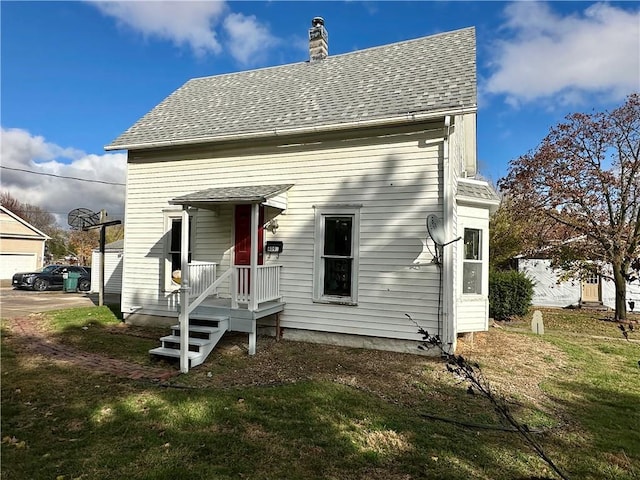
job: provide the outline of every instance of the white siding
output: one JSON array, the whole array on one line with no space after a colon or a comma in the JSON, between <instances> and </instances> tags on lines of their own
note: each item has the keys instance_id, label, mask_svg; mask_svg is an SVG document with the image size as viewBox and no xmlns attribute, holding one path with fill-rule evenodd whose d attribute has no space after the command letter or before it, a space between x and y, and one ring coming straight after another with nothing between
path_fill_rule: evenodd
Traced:
<instances>
[{"instance_id":1,"label":"white siding","mask_svg":"<svg viewBox=\"0 0 640 480\"><path fill-rule=\"evenodd\" d=\"M476 165L475 113L453 117L448 132L448 139L445 150L445 174L447 178L443 187L444 200L443 221L445 225L446 238L449 242L462 234L459 223L459 208L456 199L458 179L466 174L470 166ZM459 312L459 262L461 245L459 241L452 243L444 248L443 260L443 335L445 342L451 345L451 351L455 351L457 335L460 331L459 318L469 318L463 304L463 311ZM463 323L462 328L467 328Z\"/></svg>"},{"instance_id":2,"label":"white siding","mask_svg":"<svg viewBox=\"0 0 640 480\"><path fill-rule=\"evenodd\" d=\"M482 233L481 247L482 251L482 279L481 294L462 294L462 287L463 251L464 246L463 239L457 242L460 253L457 260L458 274L456 285L457 289L457 333L484 331L488 329L488 291L489 285L488 278L489 262L489 213L488 209L460 205L458 209L458 229L459 235L463 237L465 228L481 229Z\"/></svg>"},{"instance_id":3,"label":"white siding","mask_svg":"<svg viewBox=\"0 0 640 480\"><path fill-rule=\"evenodd\" d=\"M105 257L104 280L104 293L115 293L120 294L122 289L123 259L123 251L105 251ZM91 265L91 291L95 293L99 292L100 255L99 251L93 251Z\"/></svg>"},{"instance_id":4,"label":"white siding","mask_svg":"<svg viewBox=\"0 0 640 480\"><path fill-rule=\"evenodd\" d=\"M489 223L489 211L485 208L479 208L461 205L454 201L453 223L455 227L452 237L455 238L464 236L464 227L482 229L483 259L482 295L466 295L462 293L462 271L464 252L464 240L457 241L453 249L454 263L453 283L448 287L453 289L456 332L461 333L487 330L489 309L488 295ZM463 115L455 118L455 128L451 141L453 176L452 183L457 186L459 177L474 176L477 170L476 114Z\"/></svg>"},{"instance_id":5,"label":"white siding","mask_svg":"<svg viewBox=\"0 0 640 480\"><path fill-rule=\"evenodd\" d=\"M581 297L581 284L580 280L574 279L561 281L562 271L558 271L551 268L551 261L547 259L518 259L518 270L526 274L534 283L534 290L532 298L532 306L546 306L565 307L579 304Z\"/></svg>"},{"instance_id":6,"label":"white siding","mask_svg":"<svg viewBox=\"0 0 640 480\"><path fill-rule=\"evenodd\" d=\"M482 299L468 300L463 300L459 302L457 311L458 315L458 333L462 333L486 331L488 327L489 303L487 298Z\"/></svg>"},{"instance_id":7,"label":"white siding","mask_svg":"<svg viewBox=\"0 0 640 480\"><path fill-rule=\"evenodd\" d=\"M442 174L440 152L441 143L425 144L425 133L387 138L340 142L336 141L306 146L282 147L260 150L241 150L168 158L156 162L144 161L128 163L128 189L125 239L127 256L122 304L124 313L144 307L137 312L153 315L175 315L175 296L162 290L161 268L164 249L162 210L169 208L168 201L173 197L213 187L292 183L285 212L278 216L279 227L275 235L265 230L265 240L278 240L284 242L284 251L278 256L265 254L265 261L283 265L281 284L286 306L281 318L281 327L419 340L415 326L404 315L409 314L424 327L433 331L437 321L438 287L438 271L425 244L425 218L433 212L441 216L442 202L439 181ZM313 268L314 205L361 204L359 291L357 306L312 303ZM222 206L213 211L199 210L197 216L196 241L193 260L218 261L221 273L230 266L232 241L232 207Z\"/></svg>"},{"instance_id":8,"label":"white siding","mask_svg":"<svg viewBox=\"0 0 640 480\"><path fill-rule=\"evenodd\" d=\"M566 307L579 304L581 300L582 289L580 279L563 279L565 271L552 269L550 259L518 259L518 270L526 274L534 283L534 290L532 298L532 306L547 307ZM615 283L607 278L601 278L602 304L615 310ZM626 301L635 301L634 311L640 310L640 284L628 282L626 289Z\"/></svg>"}]
</instances>

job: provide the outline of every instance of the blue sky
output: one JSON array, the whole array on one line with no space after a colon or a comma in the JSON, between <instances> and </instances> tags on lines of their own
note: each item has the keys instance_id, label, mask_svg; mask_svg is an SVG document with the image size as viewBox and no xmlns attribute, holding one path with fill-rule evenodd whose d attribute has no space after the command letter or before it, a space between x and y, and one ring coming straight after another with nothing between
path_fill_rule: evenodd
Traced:
<instances>
[{"instance_id":1,"label":"blue sky","mask_svg":"<svg viewBox=\"0 0 640 480\"><path fill-rule=\"evenodd\" d=\"M303 61L308 58L307 33L312 17L323 16L329 36L329 54L338 54L470 26L476 26L479 101L478 124L478 153L481 175L494 182L506 174L509 162L535 147L551 128L570 113L606 110L621 104L627 95L640 90L640 2L556 2L370 1L173 2L127 1L82 2L6 1L0 2L1 34L1 189L24 202L35 204L57 215L62 226L66 224L66 213L75 208L106 209L113 217L121 217L124 207L125 152L106 153L102 148L190 78ZM84 182L60 177L84 178L95 182Z\"/></svg>"}]
</instances>

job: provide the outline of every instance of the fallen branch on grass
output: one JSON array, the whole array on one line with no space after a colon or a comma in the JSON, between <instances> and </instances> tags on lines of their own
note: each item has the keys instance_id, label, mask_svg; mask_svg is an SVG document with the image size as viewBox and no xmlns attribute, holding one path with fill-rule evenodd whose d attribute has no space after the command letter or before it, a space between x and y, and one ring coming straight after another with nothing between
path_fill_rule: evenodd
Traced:
<instances>
[{"instance_id":1,"label":"fallen branch on grass","mask_svg":"<svg viewBox=\"0 0 640 480\"><path fill-rule=\"evenodd\" d=\"M426 418L456 425L468 428L498 431L510 432L517 433L521 433L517 428L504 426L500 425L480 424L460 421L450 418L437 416L431 414L421 413L420 416ZM537 434L540 433L544 433L544 431L542 430L528 428L528 432Z\"/></svg>"},{"instance_id":2,"label":"fallen branch on grass","mask_svg":"<svg viewBox=\"0 0 640 480\"><path fill-rule=\"evenodd\" d=\"M446 367L450 373L467 383L468 387L467 392L471 394L477 393L489 401L496 413L504 420L512 426L515 432L517 432L536 453L543 460L549 465L558 476L564 480L569 479L560 468L548 457L540 443L533 437L532 432L528 425L520 422L514 417L504 397L494 392L490 383L484 376L478 363L469 361L461 355L452 354L444 350L442 340L439 335L432 335L417 323L409 314L404 314L418 327L418 333L422 335L422 342L418 347L423 350L438 349L447 360Z\"/></svg>"}]
</instances>

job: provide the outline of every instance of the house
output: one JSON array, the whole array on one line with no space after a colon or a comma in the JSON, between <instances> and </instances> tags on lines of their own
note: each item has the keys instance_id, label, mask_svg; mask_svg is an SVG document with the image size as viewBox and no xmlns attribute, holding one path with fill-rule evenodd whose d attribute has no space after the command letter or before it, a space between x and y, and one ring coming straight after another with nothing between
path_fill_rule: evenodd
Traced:
<instances>
[{"instance_id":1,"label":"house","mask_svg":"<svg viewBox=\"0 0 640 480\"><path fill-rule=\"evenodd\" d=\"M105 245L104 258L104 293L120 294L122 290L122 276L123 252L124 240L118 240ZM92 251L91 270L91 284L93 293L98 293L100 284L100 249L97 248Z\"/></svg>"},{"instance_id":2,"label":"house","mask_svg":"<svg viewBox=\"0 0 640 480\"><path fill-rule=\"evenodd\" d=\"M33 271L43 267L45 251L45 243L50 237L0 204L0 279L4 280L9 279L16 273Z\"/></svg>"},{"instance_id":3,"label":"house","mask_svg":"<svg viewBox=\"0 0 640 480\"><path fill-rule=\"evenodd\" d=\"M575 279L566 279L562 271L551 268L551 260L544 258L517 258L517 269L527 275L534 282L534 293L532 299L532 305L542 307L565 307L586 305L601 306L615 309L615 286L613 280L597 275L593 275L583 280ZM627 282L626 291L627 304L634 303L634 307L640 309L640 282Z\"/></svg>"},{"instance_id":4,"label":"house","mask_svg":"<svg viewBox=\"0 0 640 480\"><path fill-rule=\"evenodd\" d=\"M309 33L309 59L299 63L189 80L104 148L128 151L122 307L125 320L132 323L173 323L172 332L152 354L180 355L182 372L198 364L225 330L248 332L249 353L255 353L257 330L291 339L414 352L421 337L407 315L443 341L443 349L455 351L457 334L488 329L488 225L490 211L498 206L498 197L487 183L476 178L476 63L474 27L334 56L328 55L328 36L322 18L314 18ZM425 221L430 214L438 217L447 246L437 247L428 235ZM188 334L206 337L207 345L199 346Z\"/></svg>"}]
</instances>

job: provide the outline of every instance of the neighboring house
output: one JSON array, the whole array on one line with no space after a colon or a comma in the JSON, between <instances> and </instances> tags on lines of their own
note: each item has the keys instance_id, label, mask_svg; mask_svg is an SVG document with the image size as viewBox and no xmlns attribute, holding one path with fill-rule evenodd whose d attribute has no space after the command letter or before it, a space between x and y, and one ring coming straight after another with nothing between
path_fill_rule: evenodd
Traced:
<instances>
[{"instance_id":1,"label":"neighboring house","mask_svg":"<svg viewBox=\"0 0 640 480\"><path fill-rule=\"evenodd\" d=\"M122 308L126 322L159 324L181 318L156 354L174 355L179 345L182 371L206 357L190 350L209 350L213 347L187 346L187 329L210 320L220 328L249 333L249 353L255 353L257 328L292 339L415 352L421 338L407 314L427 330L442 337L445 349L455 350L457 334L488 329L488 227L490 211L498 207L498 199L489 183L476 179L476 118L477 106L475 29L469 28L330 57L323 20L315 18L309 31L310 60L293 64L189 80L105 148L128 151ZM435 246L427 236L426 218L433 213L442 221L444 239L457 240L444 247L441 269L434 258Z\"/></svg>"},{"instance_id":2,"label":"neighboring house","mask_svg":"<svg viewBox=\"0 0 640 480\"><path fill-rule=\"evenodd\" d=\"M14 273L34 271L43 267L45 248L45 241L51 238L0 204L0 279L11 279Z\"/></svg>"},{"instance_id":3,"label":"neighboring house","mask_svg":"<svg viewBox=\"0 0 640 480\"><path fill-rule=\"evenodd\" d=\"M123 254L124 240L119 240L105 245L104 278L104 293L121 294L122 288L122 276ZM92 253L91 268L91 288L94 293L99 292L100 280L100 248L95 248Z\"/></svg>"},{"instance_id":4,"label":"neighboring house","mask_svg":"<svg viewBox=\"0 0 640 480\"><path fill-rule=\"evenodd\" d=\"M534 284L534 294L531 301L533 306L559 307L580 306L585 304L594 305L601 305L615 309L615 286L612 280L595 275L583 280L573 279L564 280L562 271L551 268L551 260L540 258L518 258L517 263L517 269L527 274ZM634 309L640 310L640 282L628 282L626 290L627 305L632 300L635 304Z\"/></svg>"}]
</instances>

